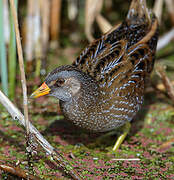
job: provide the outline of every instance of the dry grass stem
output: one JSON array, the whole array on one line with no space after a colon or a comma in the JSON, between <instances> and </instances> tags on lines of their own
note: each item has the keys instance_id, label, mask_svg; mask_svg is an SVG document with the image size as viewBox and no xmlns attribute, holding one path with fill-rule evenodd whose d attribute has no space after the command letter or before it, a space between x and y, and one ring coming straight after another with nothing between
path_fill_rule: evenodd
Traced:
<instances>
[{"instance_id":1,"label":"dry grass stem","mask_svg":"<svg viewBox=\"0 0 174 180\"><path fill-rule=\"evenodd\" d=\"M39 46L43 47L40 49L42 49L40 55L41 53L42 57L45 57L47 52L48 47L49 35L50 18L50 2L49 0L45 0L43 4L43 2L44 1L40 0L40 5L42 20L41 39L41 43L40 41L41 45ZM59 14L59 12L57 12L53 15ZM55 27L57 23L56 21L55 24L53 26ZM37 57L38 59L38 56Z\"/></svg>"},{"instance_id":2,"label":"dry grass stem","mask_svg":"<svg viewBox=\"0 0 174 180\"><path fill-rule=\"evenodd\" d=\"M174 27L174 1L172 0L165 0L167 9L169 13L171 21Z\"/></svg>"},{"instance_id":3,"label":"dry grass stem","mask_svg":"<svg viewBox=\"0 0 174 180\"><path fill-rule=\"evenodd\" d=\"M102 8L103 4L103 0L86 0L85 9L85 33L89 42L91 42L95 39L94 38L92 34L92 26L94 21L96 17L100 12Z\"/></svg>"},{"instance_id":4,"label":"dry grass stem","mask_svg":"<svg viewBox=\"0 0 174 180\"><path fill-rule=\"evenodd\" d=\"M157 17L158 19L159 25L161 22L162 11L163 7L162 9L163 5L163 0L156 0L154 6L153 11Z\"/></svg>"},{"instance_id":5,"label":"dry grass stem","mask_svg":"<svg viewBox=\"0 0 174 180\"><path fill-rule=\"evenodd\" d=\"M29 178L29 180L42 180L40 178L30 174L27 174L29 173L25 171L18 167L15 167L7 165L1 165L0 163L0 169L8 173L12 174L21 178L22 178L26 179Z\"/></svg>"},{"instance_id":6,"label":"dry grass stem","mask_svg":"<svg viewBox=\"0 0 174 180\"><path fill-rule=\"evenodd\" d=\"M34 58L34 51L33 53L34 47L34 33L35 27L34 20L35 16L34 11L35 13L34 8L35 10L34 5L34 0L28 0L27 3L27 9L26 26L26 33L25 37L26 35L25 51L26 61L32 61ZM36 3L37 5L37 2Z\"/></svg>"},{"instance_id":7,"label":"dry grass stem","mask_svg":"<svg viewBox=\"0 0 174 180\"><path fill-rule=\"evenodd\" d=\"M100 14L98 14L96 18L96 20L99 26L101 31L102 31L103 34L109 31L112 27L112 25L108 22L110 21L108 21Z\"/></svg>"},{"instance_id":8,"label":"dry grass stem","mask_svg":"<svg viewBox=\"0 0 174 180\"><path fill-rule=\"evenodd\" d=\"M24 111L25 125L27 134L29 134L29 126L28 109L28 103L27 92L26 81L24 67L23 53L22 48L20 36L19 30L19 26L18 21L16 8L14 2L14 0L10 0L10 5L13 17L15 30L16 35L17 49L18 54L19 64L21 75L21 79L23 94L23 101Z\"/></svg>"},{"instance_id":9,"label":"dry grass stem","mask_svg":"<svg viewBox=\"0 0 174 180\"><path fill-rule=\"evenodd\" d=\"M51 0L50 3L51 3L50 6L50 30L51 46L52 48L56 48L58 44L59 40L60 27L61 23L61 12L62 0Z\"/></svg>"},{"instance_id":10,"label":"dry grass stem","mask_svg":"<svg viewBox=\"0 0 174 180\"><path fill-rule=\"evenodd\" d=\"M119 159L113 159L111 160L118 161L140 161L140 159L138 158L133 158L127 159L121 158Z\"/></svg>"},{"instance_id":11,"label":"dry grass stem","mask_svg":"<svg viewBox=\"0 0 174 180\"><path fill-rule=\"evenodd\" d=\"M171 40L174 39L174 28L172 28L172 29L161 37L158 41L157 47L157 51L158 51L168 45Z\"/></svg>"},{"instance_id":12,"label":"dry grass stem","mask_svg":"<svg viewBox=\"0 0 174 180\"><path fill-rule=\"evenodd\" d=\"M162 91L165 91L166 88L165 88L164 84L160 83L159 85L158 83L156 87L158 87L156 88ZM174 86L174 81L171 81L171 85Z\"/></svg>"},{"instance_id":13,"label":"dry grass stem","mask_svg":"<svg viewBox=\"0 0 174 180\"><path fill-rule=\"evenodd\" d=\"M24 117L23 115L13 103L0 91L0 100L1 104L5 107L10 114L12 116L13 120L18 120L20 124L24 126L24 128L26 124L25 123ZM36 128L29 122L29 129L30 133L34 134L34 135L37 139L41 139L38 141L43 143L40 145L45 149L48 154L52 154L50 153L52 152L54 148L46 141Z\"/></svg>"},{"instance_id":14,"label":"dry grass stem","mask_svg":"<svg viewBox=\"0 0 174 180\"><path fill-rule=\"evenodd\" d=\"M171 82L167 76L165 71L164 66L160 65L162 66L158 66L156 69L157 73L160 77L163 83L167 93L168 93L169 96L172 100L174 103L174 89Z\"/></svg>"},{"instance_id":15,"label":"dry grass stem","mask_svg":"<svg viewBox=\"0 0 174 180\"><path fill-rule=\"evenodd\" d=\"M78 13L78 0L68 0L68 18L72 21L73 19L74 21Z\"/></svg>"}]
</instances>

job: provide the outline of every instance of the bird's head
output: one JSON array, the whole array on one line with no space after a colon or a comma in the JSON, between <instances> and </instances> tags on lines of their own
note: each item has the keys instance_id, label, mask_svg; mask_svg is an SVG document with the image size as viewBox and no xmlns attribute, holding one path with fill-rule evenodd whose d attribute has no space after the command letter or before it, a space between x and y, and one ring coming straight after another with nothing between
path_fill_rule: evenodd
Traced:
<instances>
[{"instance_id":1,"label":"bird's head","mask_svg":"<svg viewBox=\"0 0 174 180\"><path fill-rule=\"evenodd\" d=\"M38 98L38 97L46 95L53 96L63 101L70 101L73 97L78 95L79 94L82 87L86 87L87 88L86 86L90 85L93 80L87 75L81 71L76 68L72 66L60 66L48 74L43 83L39 88L32 93L31 97L34 98Z\"/></svg>"}]
</instances>

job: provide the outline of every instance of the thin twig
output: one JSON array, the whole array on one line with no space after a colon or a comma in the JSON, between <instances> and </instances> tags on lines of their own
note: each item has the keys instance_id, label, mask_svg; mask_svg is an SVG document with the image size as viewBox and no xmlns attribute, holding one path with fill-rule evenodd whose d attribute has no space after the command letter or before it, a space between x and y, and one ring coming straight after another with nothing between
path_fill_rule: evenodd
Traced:
<instances>
[{"instance_id":1,"label":"thin twig","mask_svg":"<svg viewBox=\"0 0 174 180\"><path fill-rule=\"evenodd\" d=\"M18 167L11 166L7 165L0 164L0 169L4 171L17 176L23 179L25 179L29 178L29 180L40 180L42 179L38 177L30 174L24 170Z\"/></svg>"},{"instance_id":2,"label":"thin twig","mask_svg":"<svg viewBox=\"0 0 174 180\"><path fill-rule=\"evenodd\" d=\"M31 146L29 130L29 125L28 110L28 106L27 91L26 82L24 66L23 54L21 42L19 30L19 26L18 22L17 11L15 5L14 0L10 0L10 6L12 14L14 25L16 38L17 48L18 58L20 70L21 76L21 80L23 96L23 100L24 116L25 121L26 135L26 147L28 163L29 168L33 173L33 169L31 165L31 159L32 155L31 148L28 148Z\"/></svg>"},{"instance_id":3,"label":"thin twig","mask_svg":"<svg viewBox=\"0 0 174 180\"><path fill-rule=\"evenodd\" d=\"M164 66L160 65L162 66L158 66L156 69L157 73L160 77L164 85L169 96L172 100L174 103L174 89L171 82L167 76L165 71Z\"/></svg>"},{"instance_id":4,"label":"thin twig","mask_svg":"<svg viewBox=\"0 0 174 180\"><path fill-rule=\"evenodd\" d=\"M111 160L118 161L140 161L140 159L138 158L131 158L127 159L121 158L119 159L113 159Z\"/></svg>"},{"instance_id":5,"label":"thin twig","mask_svg":"<svg viewBox=\"0 0 174 180\"><path fill-rule=\"evenodd\" d=\"M23 114L19 111L17 107L15 107L15 106L2 92L1 90L0 92L0 100L1 104L5 107L10 114L14 120L18 120L20 124L24 126L25 128L25 122ZM40 140L43 144L43 145L41 144L42 147L46 150L48 154L52 154L50 153L52 152L54 148L46 141L36 128L29 122L29 129L30 133L34 134L36 137L36 138L40 139Z\"/></svg>"},{"instance_id":6,"label":"thin twig","mask_svg":"<svg viewBox=\"0 0 174 180\"><path fill-rule=\"evenodd\" d=\"M49 155L53 158L59 167L63 168L64 171L69 173L72 177L73 179L77 180L81 180L80 176L78 174L75 170L73 170L69 164L49 143L30 122L29 123L29 131L35 138L35 139L42 147L46 152ZM12 116L13 120L18 120L20 124L24 126L25 128L25 122L24 117L23 115L13 103L0 91L0 102L7 110L10 114Z\"/></svg>"},{"instance_id":7,"label":"thin twig","mask_svg":"<svg viewBox=\"0 0 174 180\"><path fill-rule=\"evenodd\" d=\"M166 89L163 83L158 84L156 85L157 89L161 91L165 91ZM174 81L171 81L171 85L174 86Z\"/></svg>"},{"instance_id":8,"label":"thin twig","mask_svg":"<svg viewBox=\"0 0 174 180\"><path fill-rule=\"evenodd\" d=\"M29 128L28 111L28 105L27 92L26 81L24 67L23 54L21 42L19 30L19 26L17 17L17 13L16 8L14 2L14 0L10 0L10 4L13 17L15 30L16 35L17 49L19 60L19 64L21 75L21 79L23 94L23 103L24 109L25 125L27 134L29 134Z\"/></svg>"},{"instance_id":9,"label":"thin twig","mask_svg":"<svg viewBox=\"0 0 174 180\"><path fill-rule=\"evenodd\" d=\"M172 138L170 139L159 146L159 149L162 149L167 148L171 146L172 146L172 145L174 142L174 138Z\"/></svg>"}]
</instances>

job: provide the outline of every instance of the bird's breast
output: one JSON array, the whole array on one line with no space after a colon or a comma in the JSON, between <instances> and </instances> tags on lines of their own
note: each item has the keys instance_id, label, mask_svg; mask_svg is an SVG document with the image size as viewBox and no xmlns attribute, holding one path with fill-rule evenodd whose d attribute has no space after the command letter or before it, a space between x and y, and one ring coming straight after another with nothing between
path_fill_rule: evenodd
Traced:
<instances>
[{"instance_id":1,"label":"bird's breast","mask_svg":"<svg viewBox=\"0 0 174 180\"><path fill-rule=\"evenodd\" d=\"M142 103L142 98L139 99L139 103L136 103L138 99L134 101L126 98L118 96L119 97L112 99L109 95L107 99L105 96L104 101L102 98L98 101L94 103L89 104L84 101L84 102L80 104L76 101L68 102L60 102L61 108L66 120L70 121L77 126L90 131L97 132L103 132L115 129L121 126L127 122L127 121L131 121L139 109Z\"/></svg>"}]
</instances>

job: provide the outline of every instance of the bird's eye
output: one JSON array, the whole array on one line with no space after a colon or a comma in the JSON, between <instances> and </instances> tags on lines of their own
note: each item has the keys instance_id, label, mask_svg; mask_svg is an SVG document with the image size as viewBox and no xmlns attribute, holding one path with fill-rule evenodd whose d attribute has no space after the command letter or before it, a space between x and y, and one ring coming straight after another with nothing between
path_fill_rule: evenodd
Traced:
<instances>
[{"instance_id":1,"label":"bird's eye","mask_svg":"<svg viewBox=\"0 0 174 180\"><path fill-rule=\"evenodd\" d=\"M58 79L55 84L55 85L60 86L62 86L64 84L65 80L63 79Z\"/></svg>"}]
</instances>

